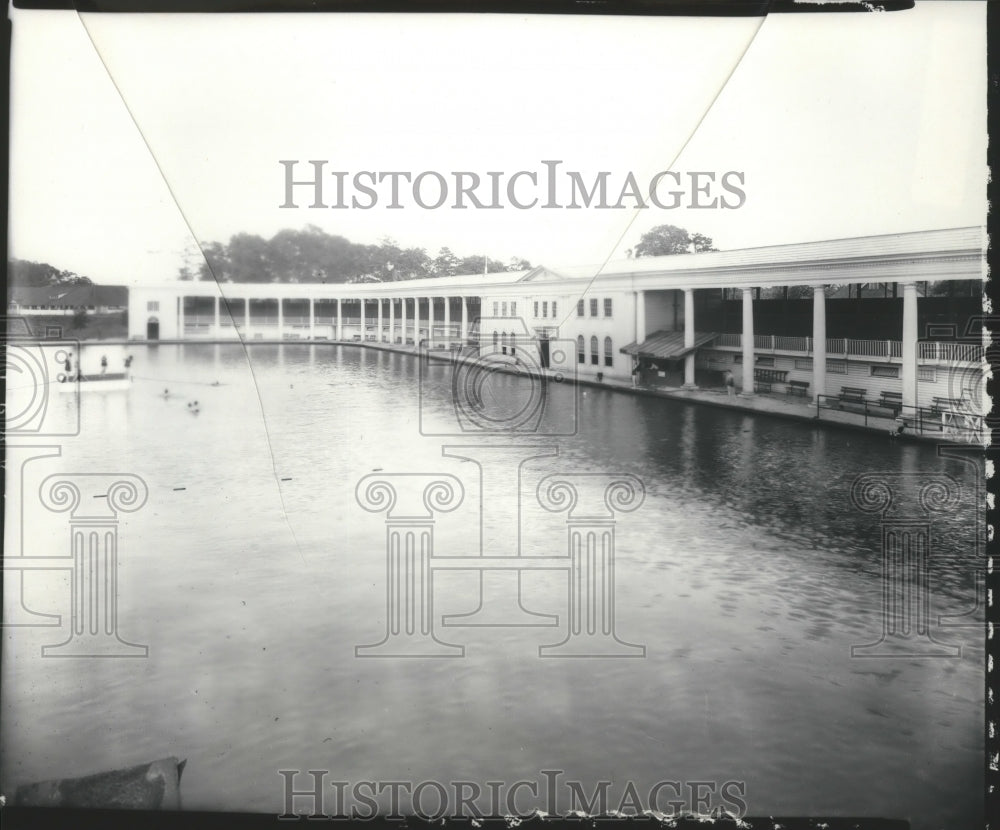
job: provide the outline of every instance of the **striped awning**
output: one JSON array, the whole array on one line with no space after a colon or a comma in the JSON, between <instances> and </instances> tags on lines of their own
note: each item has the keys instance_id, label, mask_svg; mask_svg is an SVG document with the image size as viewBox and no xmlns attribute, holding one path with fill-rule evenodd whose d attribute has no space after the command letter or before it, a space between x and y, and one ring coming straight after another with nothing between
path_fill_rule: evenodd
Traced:
<instances>
[{"instance_id":1,"label":"striped awning","mask_svg":"<svg viewBox=\"0 0 1000 830\"><path fill-rule=\"evenodd\" d=\"M623 353L644 358L667 359L676 359L684 356L689 352L709 343L719 335L713 332L696 332L693 346L688 347L684 345L684 331L657 331L641 342L637 341L629 344L619 350Z\"/></svg>"}]
</instances>

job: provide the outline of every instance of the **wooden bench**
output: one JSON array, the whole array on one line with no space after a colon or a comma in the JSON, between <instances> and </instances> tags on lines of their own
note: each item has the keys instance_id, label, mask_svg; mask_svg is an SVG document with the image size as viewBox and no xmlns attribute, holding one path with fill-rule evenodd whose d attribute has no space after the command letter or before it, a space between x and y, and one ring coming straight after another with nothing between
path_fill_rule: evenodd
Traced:
<instances>
[{"instance_id":1,"label":"wooden bench","mask_svg":"<svg viewBox=\"0 0 1000 830\"><path fill-rule=\"evenodd\" d=\"M760 391L770 392L772 388L772 383L784 383L787 377L788 372L786 370L764 369L759 368L754 370L754 382L755 391L762 392Z\"/></svg>"},{"instance_id":2,"label":"wooden bench","mask_svg":"<svg viewBox=\"0 0 1000 830\"><path fill-rule=\"evenodd\" d=\"M838 399L838 407L841 409L851 409L860 404L863 412L867 404L867 392L865 389L852 387L842 387Z\"/></svg>"},{"instance_id":3,"label":"wooden bench","mask_svg":"<svg viewBox=\"0 0 1000 830\"><path fill-rule=\"evenodd\" d=\"M793 380L788 382L786 390L786 394L807 397L810 385L810 383L806 381Z\"/></svg>"},{"instance_id":4,"label":"wooden bench","mask_svg":"<svg viewBox=\"0 0 1000 830\"><path fill-rule=\"evenodd\" d=\"M894 415L898 415L902 408L902 393L898 392L882 391L878 404L880 406L892 410Z\"/></svg>"},{"instance_id":5,"label":"wooden bench","mask_svg":"<svg viewBox=\"0 0 1000 830\"><path fill-rule=\"evenodd\" d=\"M962 404L961 399L934 397L932 400L932 410L938 413L945 411L960 411Z\"/></svg>"}]
</instances>

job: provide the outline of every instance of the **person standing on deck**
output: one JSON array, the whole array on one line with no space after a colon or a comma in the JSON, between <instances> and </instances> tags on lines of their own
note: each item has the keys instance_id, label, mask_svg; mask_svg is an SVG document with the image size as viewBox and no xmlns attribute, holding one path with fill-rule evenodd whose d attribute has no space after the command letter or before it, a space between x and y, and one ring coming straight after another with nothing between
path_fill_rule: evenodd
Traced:
<instances>
[{"instance_id":1,"label":"person standing on deck","mask_svg":"<svg viewBox=\"0 0 1000 830\"><path fill-rule=\"evenodd\" d=\"M729 370L726 370L724 377L724 381L728 396L732 398L735 394L735 381L733 373Z\"/></svg>"}]
</instances>

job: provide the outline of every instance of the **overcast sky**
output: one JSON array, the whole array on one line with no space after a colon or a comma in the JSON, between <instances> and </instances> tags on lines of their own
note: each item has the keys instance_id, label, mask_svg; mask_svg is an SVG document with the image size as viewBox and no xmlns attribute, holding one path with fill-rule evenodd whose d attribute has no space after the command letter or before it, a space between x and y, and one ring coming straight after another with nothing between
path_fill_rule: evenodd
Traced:
<instances>
[{"instance_id":1,"label":"overcast sky","mask_svg":"<svg viewBox=\"0 0 1000 830\"><path fill-rule=\"evenodd\" d=\"M186 248L244 231L264 235L311 224L361 243L392 236L399 244L504 258L517 255L551 266L601 262L632 247L652 225L671 223L707 234L723 249L984 223L986 208L986 3L919 2L916 10L889 14L774 15L761 19L343 15L99 15L13 10L10 254L78 271L107 284L173 280ZM327 159L327 170L408 171L543 172L542 160L559 160L588 179L607 170L613 202L630 170L644 187L658 170L743 172L745 200L739 209L504 210L388 209L388 185L377 209L311 210L305 193L297 210L284 209L283 159Z\"/></svg>"}]
</instances>

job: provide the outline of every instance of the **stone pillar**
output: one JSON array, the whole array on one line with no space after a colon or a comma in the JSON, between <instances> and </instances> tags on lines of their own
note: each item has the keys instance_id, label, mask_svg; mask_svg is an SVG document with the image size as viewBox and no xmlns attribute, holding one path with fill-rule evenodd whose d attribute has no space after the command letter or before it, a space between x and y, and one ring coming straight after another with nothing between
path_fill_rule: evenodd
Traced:
<instances>
[{"instance_id":1,"label":"stone pillar","mask_svg":"<svg viewBox=\"0 0 1000 830\"><path fill-rule=\"evenodd\" d=\"M461 328L460 333L463 348L468 340L468 298L463 296L461 299Z\"/></svg>"},{"instance_id":2,"label":"stone pillar","mask_svg":"<svg viewBox=\"0 0 1000 830\"><path fill-rule=\"evenodd\" d=\"M903 283L903 318L902 341L902 402L905 406L914 407L918 405L917 375L918 339L918 299L916 282Z\"/></svg>"},{"instance_id":3,"label":"stone pillar","mask_svg":"<svg viewBox=\"0 0 1000 830\"><path fill-rule=\"evenodd\" d=\"M450 320L450 298L446 295L444 298L444 319L445 339L446 345L449 349L451 345L452 336Z\"/></svg>"},{"instance_id":4,"label":"stone pillar","mask_svg":"<svg viewBox=\"0 0 1000 830\"><path fill-rule=\"evenodd\" d=\"M311 340L315 339L315 303L314 298L310 297L309 300L309 339Z\"/></svg>"},{"instance_id":5,"label":"stone pillar","mask_svg":"<svg viewBox=\"0 0 1000 830\"><path fill-rule=\"evenodd\" d=\"M376 338L376 342L380 343L384 341L383 330L383 299L379 296L376 300L377 304L377 316L376 321L377 327Z\"/></svg>"},{"instance_id":6,"label":"stone pillar","mask_svg":"<svg viewBox=\"0 0 1000 830\"><path fill-rule=\"evenodd\" d=\"M343 340L343 329L342 306L342 299L337 297L337 311L336 334L336 340Z\"/></svg>"},{"instance_id":7,"label":"stone pillar","mask_svg":"<svg viewBox=\"0 0 1000 830\"><path fill-rule=\"evenodd\" d=\"M464 656L464 647L439 642L434 633L433 588L431 565L433 554L435 512L449 512L459 506L465 494L459 479L447 474L430 475L412 474L384 475L379 474L363 477L357 485L356 498L361 507L370 512L386 512L386 602L385 637L377 644L355 646L356 657L425 657Z\"/></svg>"},{"instance_id":8,"label":"stone pillar","mask_svg":"<svg viewBox=\"0 0 1000 830\"><path fill-rule=\"evenodd\" d=\"M388 341L391 345L395 343L395 298L389 298L389 330Z\"/></svg>"},{"instance_id":9,"label":"stone pillar","mask_svg":"<svg viewBox=\"0 0 1000 830\"><path fill-rule=\"evenodd\" d=\"M221 335L220 328L221 328L220 321L220 299L217 295L214 299L214 333L217 338Z\"/></svg>"},{"instance_id":10,"label":"stone pillar","mask_svg":"<svg viewBox=\"0 0 1000 830\"><path fill-rule=\"evenodd\" d=\"M685 356L684 388L691 389L696 389L695 378L695 353L694 349L695 339L695 310L693 289L684 289L684 348L689 350Z\"/></svg>"},{"instance_id":11,"label":"stone pillar","mask_svg":"<svg viewBox=\"0 0 1000 830\"><path fill-rule=\"evenodd\" d=\"M178 339L185 339L185 322L184 297L182 294L178 300Z\"/></svg>"},{"instance_id":12,"label":"stone pillar","mask_svg":"<svg viewBox=\"0 0 1000 830\"><path fill-rule=\"evenodd\" d=\"M435 316L434 303L434 297L427 297L428 308L428 312L427 335L428 333L427 344L428 348L433 347L434 327Z\"/></svg>"},{"instance_id":13,"label":"stone pillar","mask_svg":"<svg viewBox=\"0 0 1000 830\"><path fill-rule=\"evenodd\" d=\"M635 299L635 340L637 344L641 344L646 338L646 329L645 299L644 292L636 292Z\"/></svg>"},{"instance_id":14,"label":"stone pillar","mask_svg":"<svg viewBox=\"0 0 1000 830\"><path fill-rule=\"evenodd\" d=\"M826 301L825 286L813 286L813 295L813 399L817 404L819 396L826 394L826 365L827 361L826 338Z\"/></svg>"},{"instance_id":15,"label":"stone pillar","mask_svg":"<svg viewBox=\"0 0 1000 830\"><path fill-rule=\"evenodd\" d=\"M621 641L615 631L615 525L617 512L632 512L643 504L645 492L641 480L629 474L610 476L586 474L557 474L543 479L538 486L537 494L540 505L550 512L567 512L569 572L568 585L568 622L566 638L560 643L540 646L540 657L645 657L645 647Z\"/></svg>"},{"instance_id":16,"label":"stone pillar","mask_svg":"<svg viewBox=\"0 0 1000 830\"><path fill-rule=\"evenodd\" d=\"M742 288L742 294L743 326L742 331L742 349L743 361L742 382L743 386L741 394L747 396L752 396L754 392L754 336L753 313L753 288Z\"/></svg>"},{"instance_id":17,"label":"stone pillar","mask_svg":"<svg viewBox=\"0 0 1000 830\"><path fill-rule=\"evenodd\" d=\"M278 316L277 314L278 323L278 340L284 340L284 328L283 305L283 298L279 297L277 298Z\"/></svg>"},{"instance_id":18,"label":"stone pillar","mask_svg":"<svg viewBox=\"0 0 1000 830\"><path fill-rule=\"evenodd\" d=\"M401 345L405 346L407 339L407 301L406 297L401 297Z\"/></svg>"},{"instance_id":19,"label":"stone pillar","mask_svg":"<svg viewBox=\"0 0 1000 830\"><path fill-rule=\"evenodd\" d=\"M251 339L250 297L244 298L244 339L247 340Z\"/></svg>"}]
</instances>

